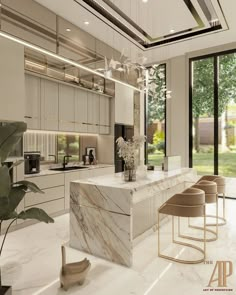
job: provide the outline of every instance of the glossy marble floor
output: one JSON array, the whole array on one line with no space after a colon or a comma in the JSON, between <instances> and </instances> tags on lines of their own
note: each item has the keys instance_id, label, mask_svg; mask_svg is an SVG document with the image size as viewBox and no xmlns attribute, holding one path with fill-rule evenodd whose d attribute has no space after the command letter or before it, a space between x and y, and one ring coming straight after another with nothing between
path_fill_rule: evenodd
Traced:
<instances>
[{"instance_id":1,"label":"glossy marble floor","mask_svg":"<svg viewBox=\"0 0 236 295\"><path fill-rule=\"evenodd\" d=\"M67 247L67 261L70 262L81 260L86 256L90 259L92 266L84 285L72 287L69 291L65 292L59 288L59 281L58 276L61 264L61 252L60 245L68 242L69 236L69 216L68 214L55 218L55 223L51 225L37 224L9 234L5 247L1 263L3 266L3 283L10 283L14 285L13 295L54 295L65 294L96 295L164 295L168 294L177 295L226 294L236 294L236 270L234 270L232 275L227 278L227 290L221 291L211 291L207 286L213 271L214 267L216 261L232 261L235 269L236 267L236 200L227 200L228 225L219 228L219 240L207 244L207 260L214 264L185 265L171 262L157 257L157 234L153 233L137 244L134 249L134 262L132 268L123 267L89 255ZM167 222L163 227L164 232L168 227ZM218 287L215 282L212 288ZM184 252L185 250L178 249L178 251Z\"/></svg>"}]
</instances>

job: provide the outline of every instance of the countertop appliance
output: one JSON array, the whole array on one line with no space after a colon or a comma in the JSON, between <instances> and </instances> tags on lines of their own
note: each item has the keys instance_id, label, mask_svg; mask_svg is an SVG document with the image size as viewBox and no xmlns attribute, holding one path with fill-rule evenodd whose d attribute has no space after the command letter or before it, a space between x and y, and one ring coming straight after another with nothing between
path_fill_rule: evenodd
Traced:
<instances>
[{"instance_id":1,"label":"countertop appliance","mask_svg":"<svg viewBox=\"0 0 236 295\"><path fill-rule=\"evenodd\" d=\"M32 174L39 173L40 171L40 152L38 151L34 151L36 152L24 152L24 160L25 174Z\"/></svg>"},{"instance_id":2,"label":"countertop appliance","mask_svg":"<svg viewBox=\"0 0 236 295\"><path fill-rule=\"evenodd\" d=\"M115 134L114 141L115 139L114 146L114 157L115 169L115 173L121 172L124 171L124 163L123 159L119 157L118 153L118 149L116 141L119 137L123 137L126 140L132 139L132 138L134 135L134 128L132 125L116 124L115 125Z\"/></svg>"}]
</instances>

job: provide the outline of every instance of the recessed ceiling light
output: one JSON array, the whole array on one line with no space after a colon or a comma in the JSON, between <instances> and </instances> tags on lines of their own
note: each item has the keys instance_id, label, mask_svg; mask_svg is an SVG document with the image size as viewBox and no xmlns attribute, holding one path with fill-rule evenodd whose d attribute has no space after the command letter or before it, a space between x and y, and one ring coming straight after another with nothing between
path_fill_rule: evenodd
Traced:
<instances>
[{"instance_id":1,"label":"recessed ceiling light","mask_svg":"<svg viewBox=\"0 0 236 295\"><path fill-rule=\"evenodd\" d=\"M89 25L89 21L84 21L85 26L86 25Z\"/></svg>"},{"instance_id":2,"label":"recessed ceiling light","mask_svg":"<svg viewBox=\"0 0 236 295\"><path fill-rule=\"evenodd\" d=\"M147 0L142 0L143 3L147 3L149 1Z\"/></svg>"},{"instance_id":3,"label":"recessed ceiling light","mask_svg":"<svg viewBox=\"0 0 236 295\"><path fill-rule=\"evenodd\" d=\"M170 33L174 33L176 31L174 29L170 29Z\"/></svg>"},{"instance_id":4,"label":"recessed ceiling light","mask_svg":"<svg viewBox=\"0 0 236 295\"><path fill-rule=\"evenodd\" d=\"M72 30L69 28L67 28L66 31L69 32Z\"/></svg>"}]
</instances>

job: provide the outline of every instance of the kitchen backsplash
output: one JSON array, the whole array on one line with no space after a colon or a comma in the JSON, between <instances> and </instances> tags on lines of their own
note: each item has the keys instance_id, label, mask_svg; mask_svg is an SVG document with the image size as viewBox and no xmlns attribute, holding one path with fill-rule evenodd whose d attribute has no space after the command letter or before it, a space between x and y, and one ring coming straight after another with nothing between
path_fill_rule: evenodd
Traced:
<instances>
[{"instance_id":1,"label":"kitchen backsplash","mask_svg":"<svg viewBox=\"0 0 236 295\"><path fill-rule=\"evenodd\" d=\"M56 134L44 133L28 132L24 134L24 141L23 145L24 149L25 152L38 151L40 151L42 160L47 161L53 161L52 157L49 157L50 154L56 154Z\"/></svg>"}]
</instances>

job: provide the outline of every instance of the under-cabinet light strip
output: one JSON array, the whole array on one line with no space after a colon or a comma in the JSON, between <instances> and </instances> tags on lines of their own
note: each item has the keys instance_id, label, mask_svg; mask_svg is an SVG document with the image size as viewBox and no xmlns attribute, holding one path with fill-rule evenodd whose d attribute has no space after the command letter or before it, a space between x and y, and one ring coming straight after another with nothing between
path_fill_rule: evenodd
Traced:
<instances>
[{"instance_id":1,"label":"under-cabinet light strip","mask_svg":"<svg viewBox=\"0 0 236 295\"><path fill-rule=\"evenodd\" d=\"M0 31L0 36L15 42L23 45L27 47L37 51L46 55L52 57L56 59L74 66L101 77L108 80L115 82L133 89L136 91L141 92L141 90L140 89L129 84L110 77L105 77L105 75L101 73L95 71L89 68L71 60L53 53L49 51L35 45L29 43L13 36L9 34L3 33L5 32Z\"/></svg>"},{"instance_id":2,"label":"under-cabinet light strip","mask_svg":"<svg viewBox=\"0 0 236 295\"><path fill-rule=\"evenodd\" d=\"M43 134L47 134L64 135L72 135L77 136L75 135L82 136L99 136L99 134L89 133L72 132L62 131L55 131L41 130L37 130L29 129L24 133L31 133L36 134L34 133Z\"/></svg>"}]
</instances>

